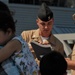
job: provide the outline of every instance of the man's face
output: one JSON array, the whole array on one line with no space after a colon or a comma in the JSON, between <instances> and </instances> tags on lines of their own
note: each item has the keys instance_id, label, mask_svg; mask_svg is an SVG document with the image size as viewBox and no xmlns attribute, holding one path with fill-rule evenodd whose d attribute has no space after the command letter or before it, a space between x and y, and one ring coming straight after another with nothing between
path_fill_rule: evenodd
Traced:
<instances>
[{"instance_id":1,"label":"man's face","mask_svg":"<svg viewBox=\"0 0 75 75\"><path fill-rule=\"evenodd\" d=\"M40 35L44 37L48 37L51 33L53 27L54 19L53 18L50 20L46 22L41 20L38 18L37 21L36 21L38 26L40 30Z\"/></svg>"}]
</instances>

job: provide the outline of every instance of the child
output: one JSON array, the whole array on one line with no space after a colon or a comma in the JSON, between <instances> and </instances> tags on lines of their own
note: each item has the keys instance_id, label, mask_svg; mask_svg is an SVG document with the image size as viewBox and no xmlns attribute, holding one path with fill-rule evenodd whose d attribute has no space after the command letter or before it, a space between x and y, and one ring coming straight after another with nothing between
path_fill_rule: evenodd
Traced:
<instances>
[{"instance_id":1,"label":"child","mask_svg":"<svg viewBox=\"0 0 75 75\"><path fill-rule=\"evenodd\" d=\"M23 75L38 75L38 69L39 71L38 65L37 65L33 56L28 47L27 43L23 40L21 36L16 36L15 33L15 24L13 19L9 11L8 7L6 7L6 5L0 1L0 8L1 6L0 11L0 45L2 48L0 50L0 62L2 67L7 74L8 75L20 75L21 72L22 74ZM16 71L15 72L15 73L12 72ZM5 6L4 8L2 7Z\"/></svg>"},{"instance_id":2,"label":"child","mask_svg":"<svg viewBox=\"0 0 75 75\"><path fill-rule=\"evenodd\" d=\"M67 69L67 63L65 59L60 53L55 51L51 51L50 53L42 57L42 58L40 62L40 71L41 75L67 75L67 71L66 73Z\"/></svg>"}]
</instances>

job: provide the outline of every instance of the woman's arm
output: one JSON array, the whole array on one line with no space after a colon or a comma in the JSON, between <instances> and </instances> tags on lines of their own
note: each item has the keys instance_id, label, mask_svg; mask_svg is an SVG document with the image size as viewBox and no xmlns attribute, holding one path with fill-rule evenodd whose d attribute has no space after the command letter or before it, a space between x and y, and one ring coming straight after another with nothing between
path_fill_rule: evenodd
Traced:
<instances>
[{"instance_id":1,"label":"woman's arm","mask_svg":"<svg viewBox=\"0 0 75 75\"><path fill-rule=\"evenodd\" d=\"M9 58L14 52L19 52L17 51L21 50L21 43L17 40L12 40L8 42L4 47L0 49L0 62L1 62Z\"/></svg>"}]
</instances>

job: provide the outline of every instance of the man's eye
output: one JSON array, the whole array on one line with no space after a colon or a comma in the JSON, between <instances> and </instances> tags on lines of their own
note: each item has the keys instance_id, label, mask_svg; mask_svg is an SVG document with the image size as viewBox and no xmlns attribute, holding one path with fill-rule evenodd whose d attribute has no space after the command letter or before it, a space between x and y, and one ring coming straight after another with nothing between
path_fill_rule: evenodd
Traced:
<instances>
[{"instance_id":1,"label":"man's eye","mask_svg":"<svg viewBox=\"0 0 75 75\"><path fill-rule=\"evenodd\" d=\"M41 23L41 25L45 25L45 23Z\"/></svg>"},{"instance_id":2,"label":"man's eye","mask_svg":"<svg viewBox=\"0 0 75 75\"><path fill-rule=\"evenodd\" d=\"M48 25L51 25L52 23L53 22L49 22Z\"/></svg>"},{"instance_id":3,"label":"man's eye","mask_svg":"<svg viewBox=\"0 0 75 75\"><path fill-rule=\"evenodd\" d=\"M48 23L49 26L51 23Z\"/></svg>"}]
</instances>

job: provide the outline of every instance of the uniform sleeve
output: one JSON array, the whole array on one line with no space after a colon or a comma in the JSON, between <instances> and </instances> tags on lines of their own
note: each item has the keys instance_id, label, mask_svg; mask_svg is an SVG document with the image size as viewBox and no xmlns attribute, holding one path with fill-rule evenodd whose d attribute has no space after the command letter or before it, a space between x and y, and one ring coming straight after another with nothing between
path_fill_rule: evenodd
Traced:
<instances>
[{"instance_id":1,"label":"uniform sleeve","mask_svg":"<svg viewBox=\"0 0 75 75\"><path fill-rule=\"evenodd\" d=\"M26 41L27 41L26 36L27 38L27 32L25 31L24 30L21 34L22 38Z\"/></svg>"},{"instance_id":2,"label":"uniform sleeve","mask_svg":"<svg viewBox=\"0 0 75 75\"><path fill-rule=\"evenodd\" d=\"M72 57L71 55L73 61L74 59L75 61L75 43L74 45L72 53Z\"/></svg>"},{"instance_id":3,"label":"uniform sleeve","mask_svg":"<svg viewBox=\"0 0 75 75\"><path fill-rule=\"evenodd\" d=\"M22 38L28 43L29 43L32 37L31 35L32 35L31 31L23 31L21 34Z\"/></svg>"},{"instance_id":4,"label":"uniform sleeve","mask_svg":"<svg viewBox=\"0 0 75 75\"><path fill-rule=\"evenodd\" d=\"M61 44L59 48L59 52L64 56L64 47L62 43Z\"/></svg>"},{"instance_id":5,"label":"uniform sleeve","mask_svg":"<svg viewBox=\"0 0 75 75\"><path fill-rule=\"evenodd\" d=\"M30 43L32 39L33 33L36 31L34 30L30 30L26 31L23 31L21 34L22 38L28 43Z\"/></svg>"}]
</instances>

